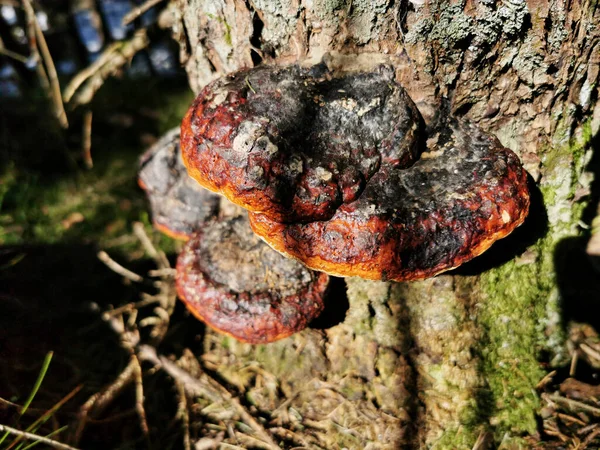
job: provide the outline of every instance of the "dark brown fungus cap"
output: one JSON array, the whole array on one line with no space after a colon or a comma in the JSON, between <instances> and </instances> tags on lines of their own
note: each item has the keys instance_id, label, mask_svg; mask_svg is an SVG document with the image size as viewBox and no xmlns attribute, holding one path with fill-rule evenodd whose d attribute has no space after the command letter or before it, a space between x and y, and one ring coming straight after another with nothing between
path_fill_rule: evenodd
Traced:
<instances>
[{"instance_id":1,"label":"dark brown fungus cap","mask_svg":"<svg viewBox=\"0 0 600 450\"><path fill-rule=\"evenodd\" d=\"M323 299L330 279L326 274L313 272L295 260L286 258L273 250L259 239L251 230L245 215L236 218L216 221L206 226L188 241L178 259L176 271L176 285L178 294L192 313L212 328L246 342L255 343L267 343L286 337L305 328L323 310Z\"/></svg>"},{"instance_id":2,"label":"dark brown fungus cap","mask_svg":"<svg viewBox=\"0 0 600 450\"><path fill-rule=\"evenodd\" d=\"M151 206L153 223L157 229L172 237L179 239L187 239L201 225L212 218L218 213L220 196L208 191L202 187L188 175L180 155L180 132L178 128L166 134L141 157L138 182L146 192Z\"/></svg>"},{"instance_id":3,"label":"dark brown fungus cap","mask_svg":"<svg viewBox=\"0 0 600 450\"><path fill-rule=\"evenodd\" d=\"M418 157L420 116L415 106L402 87L393 80L393 71L383 67L371 73L353 73L333 76L323 64L312 68L263 66L235 73L209 84L197 97L182 123L181 138L183 158L190 175L207 189L224 194L231 201L251 211L262 213L270 219L285 222L306 222L331 218L339 206L355 201L382 164L398 167L407 167Z\"/></svg>"},{"instance_id":4,"label":"dark brown fungus cap","mask_svg":"<svg viewBox=\"0 0 600 450\"><path fill-rule=\"evenodd\" d=\"M529 197L526 174L515 154L475 126L453 122L446 125L438 135L428 141L428 151L421 155L421 159L408 169L401 170L384 163L378 173L372 177L361 196L356 201L341 206L330 220L310 223L281 224L262 214L250 214L252 229L278 251L300 260L310 268L341 276L358 276L369 279L410 280L422 279L456 267L482 253L495 241L511 233L526 217L529 205Z\"/></svg>"}]
</instances>

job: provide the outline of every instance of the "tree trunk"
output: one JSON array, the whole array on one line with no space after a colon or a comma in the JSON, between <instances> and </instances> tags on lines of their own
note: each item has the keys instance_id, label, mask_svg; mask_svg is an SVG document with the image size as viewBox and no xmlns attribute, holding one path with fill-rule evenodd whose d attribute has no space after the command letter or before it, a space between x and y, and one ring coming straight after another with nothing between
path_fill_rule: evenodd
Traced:
<instances>
[{"instance_id":1,"label":"tree trunk","mask_svg":"<svg viewBox=\"0 0 600 450\"><path fill-rule=\"evenodd\" d=\"M394 65L399 79L428 122L447 104L454 115L476 122L519 155L532 178L533 202L529 218L521 228L462 269L421 282L391 283L346 279L349 307L343 322L323 330L312 329L271 345L249 346L207 331L203 361L245 394L246 400L290 433L283 440L291 445L328 448L471 448L481 436L507 446L536 431L536 413L540 404L535 387L545 373L540 362L542 352L553 365L564 361L564 319L556 259L564 239L580 236L582 215L589 200L593 177L585 170L591 158L591 143L599 128L600 7L597 1L524 0L442 2L371 0L181 0L176 7L179 18L177 30L185 65L194 91L223 74L260 63L285 64L308 59L318 62L324 56L339 66L378 62Z\"/></svg>"}]
</instances>

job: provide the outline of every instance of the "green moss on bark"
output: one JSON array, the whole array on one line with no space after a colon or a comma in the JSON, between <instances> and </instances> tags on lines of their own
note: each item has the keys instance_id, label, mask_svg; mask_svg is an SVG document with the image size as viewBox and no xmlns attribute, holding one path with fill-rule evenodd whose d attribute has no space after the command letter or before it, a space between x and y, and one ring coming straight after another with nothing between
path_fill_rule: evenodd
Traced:
<instances>
[{"instance_id":1,"label":"green moss on bark","mask_svg":"<svg viewBox=\"0 0 600 450\"><path fill-rule=\"evenodd\" d=\"M482 274L479 286L483 295L479 308L478 321L484 334L480 347L483 374L493 401L490 407L491 423L494 427L497 439L535 432L537 426L535 414L540 406L535 387L545 373L538 361L540 350L548 350L557 359L561 359L565 334L560 324L560 293L557 286L554 265L554 252L559 241L566 237L580 234L577 225L585 204L574 199L575 191L590 180L583 175L589 154L587 150L591 139L587 123L578 137L570 139L560 132L556 134L555 145L543 152L543 176L540 187L548 217L548 233L528 250L530 258L518 258Z\"/></svg>"}]
</instances>

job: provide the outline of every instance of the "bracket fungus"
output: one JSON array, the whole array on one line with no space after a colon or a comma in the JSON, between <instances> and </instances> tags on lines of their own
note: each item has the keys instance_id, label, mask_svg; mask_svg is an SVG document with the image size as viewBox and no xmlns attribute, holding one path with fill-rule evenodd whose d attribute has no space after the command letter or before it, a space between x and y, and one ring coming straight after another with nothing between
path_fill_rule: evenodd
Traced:
<instances>
[{"instance_id":1,"label":"bracket fungus","mask_svg":"<svg viewBox=\"0 0 600 450\"><path fill-rule=\"evenodd\" d=\"M422 279L456 267L484 252L497 240L506 236L524 221L529 207L527 176L517 156L476 126L450 118L440 121L427 135L419 111L401 86L394 81L393 71L383 67L368 72L334 72L323 63L312 68L263 66L231 74L206 86L191 106L181 125L181 156L177 149L175 131L143 156L139 183L148 192L156 226L174 236L189 239L177 261L176 290L191 312L212 327L245 342L260 343L280 339L302 329L321 312L330 277L326 274L398 281ZM220 194L249 211L249 215L230 217L219 211L218 197L199 186Z\"/></svg>"},{"instance_id":2,"label":"bracket fungus","mask_svg":"<svg viewBox=\"0 0 600 450\"><path fill-rule=\"evenodd\" d=\"M243 341L253 343L267 343L286 337L307 327L310 321L318 316L324 307L323 302L329 282L328 275L310 270L295 260L287 258L272 250L251 231L245 215L233 218L223 219L212 222L197 233L188 241L178 258L176 272L176 287L179 296L194 315L215 329Z\"/></svg>"},{"instance_id":3,"label":"bracket fungus","mask_svg":"<svg viewBox=\"0 0 600 450\"><path fill-rule=\"evenodd\" d=\"M138 183L146 192L150 205L154 226L165 234L177 239L187 240L192 233L204 223L217 215L219 209L220 197L202 188L192 179L188 176L182 161L180 149L180 132L179 127L168 132L141 156Z\"/></svg>"},{"instance_id":4,"label":"bracket fungus","mask_svg":"<svg viewBox=\"0 0 600 450\"><path fill-rule=\"evenodd\" d=\"M238 215L242 210L218 195L204 189L188 176L179 153L179 129L168 133L143 155L140 162L139 184L146 192L151 206L154 226L169 236L188 241L178 258L176 269L176 286L178 294L192 314L213 328L245 342L256 343L271 342L288 336L305 328L322 310L330 278L326 274L313 272L297 261L284 257L269 247L252 232L246 215Z\"/></svg>"},{"instance_id":5,"label":"bracket fungus","mask_svg":"<svg viewBox=\"0 0 600 450\"><path fill-rule=\"evenodd\" d=\"M400 281L426 278L456 267L482 253L495 241L506 236L524 221L530 207L526 173L515 154L476 126L449 118L439 123L430 135L423 153L425 133L420 115L412 101L386 68L364 73L332 73L322 64L311 68L265 66L238 72L211 83L200 93L183 120L181 139L183 159L190 175L201 184L249 210L252 229L277 251L297 259L313 269L336 275Z\"/></svg>"}]
</instances>

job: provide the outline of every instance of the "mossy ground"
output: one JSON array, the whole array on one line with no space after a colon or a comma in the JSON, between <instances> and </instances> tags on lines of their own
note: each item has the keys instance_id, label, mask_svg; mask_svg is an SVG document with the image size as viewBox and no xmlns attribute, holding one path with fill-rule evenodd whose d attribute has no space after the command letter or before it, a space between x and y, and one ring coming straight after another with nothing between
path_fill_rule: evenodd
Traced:
<instances>
[{"instance_id":1,"label":"mossy ground","mask_svg":"<svg viewBox=\"0 0 600 450\"><path fill-rule=\"evenodd\" d=\"M4 143L0 153L0 245L47 244L74 242L92 242L113 247L125 252L131 249L123 235L130 232L132 222L137 220L149 224L147 205L143 193L136 183L137 160L152 140L178 124L193 96L185 84L150 81L146 83L113 80L104 87L91 107L94 119L92 123L92 154L94 168L86 170L80 160L79 129L62 133L54 128L51 117L38 113L46 107L41 101L33 107L26 108L21 105L0 105L3 126L0 130ZM78 125L78 115L74 113L73 128ZM165 239L161 242L168 246L171 240Z\"/></svg>"}]
</instances>

